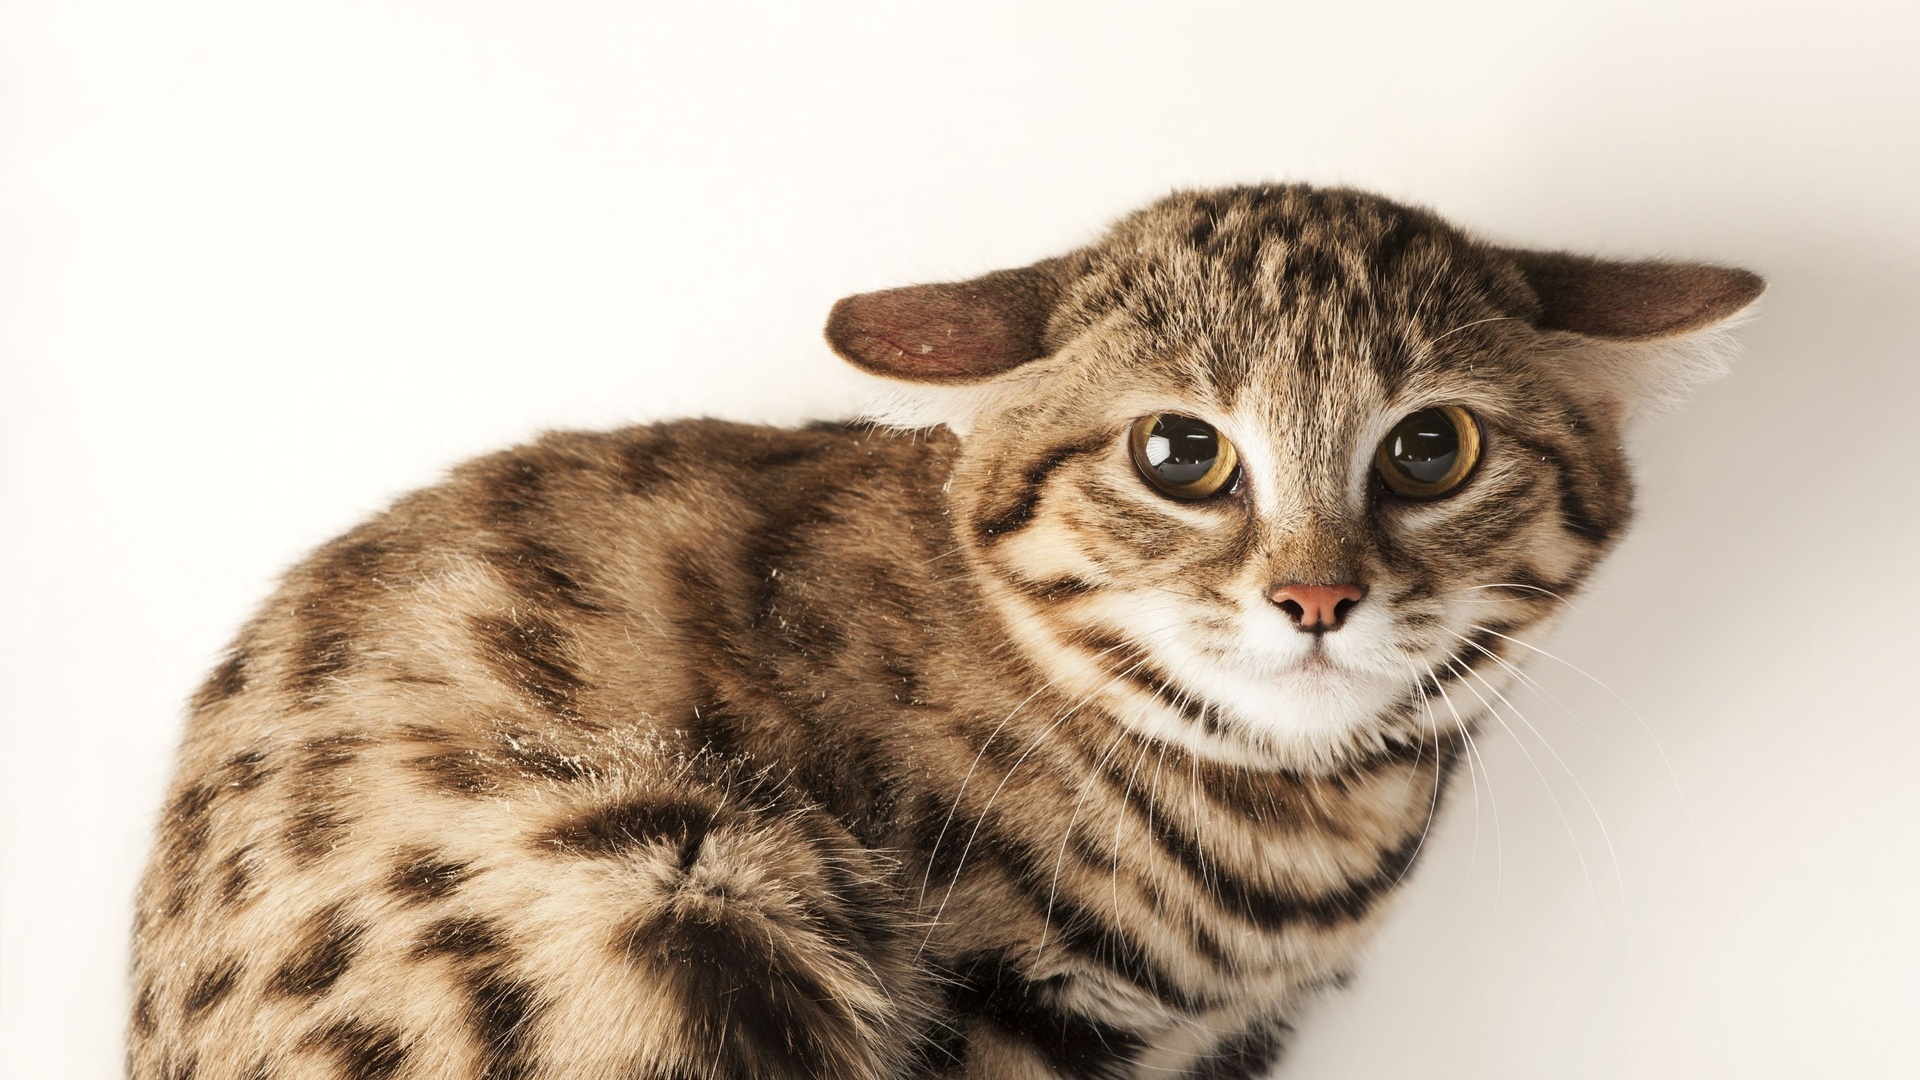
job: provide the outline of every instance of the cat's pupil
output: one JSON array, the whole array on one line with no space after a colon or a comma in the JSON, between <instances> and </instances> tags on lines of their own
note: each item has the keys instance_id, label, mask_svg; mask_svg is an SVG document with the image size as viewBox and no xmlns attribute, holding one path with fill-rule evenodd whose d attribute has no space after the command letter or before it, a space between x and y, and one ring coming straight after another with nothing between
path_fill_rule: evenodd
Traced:
<instances>
[{"instance_id":1,"label":"cat's pupil","mask_svg":"<svg viewBox=\"0 0 1920 1080\"><path fill-rule=\"evenodd\" d=\"M1146 440L1147 461L1164 480L1177 485L1193 484L1208 475L1219 455L1219 439L1214 429L1202 421L1193 418L1175 415L1164 415L1157 418Z\"/></svg>"},{"instance_id":2,"label":"cat's pupil","mask_svg":"<svg viewBox=\"0 0 1920 1080\"><path fill-rule=\"evenodd\" d=\"M1459 435L1443 411L1428 408L1404 418L1388 436L1388 454L1399 468L1413 479L1422 483L1436 483L1449 476L1459 452Z\"/></svg>"}]
</instances>

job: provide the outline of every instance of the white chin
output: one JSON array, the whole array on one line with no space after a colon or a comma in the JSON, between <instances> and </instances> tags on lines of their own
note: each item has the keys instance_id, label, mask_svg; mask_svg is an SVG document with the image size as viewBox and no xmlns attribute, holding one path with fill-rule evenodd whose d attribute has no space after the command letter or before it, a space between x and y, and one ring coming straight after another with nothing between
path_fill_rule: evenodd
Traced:
<instances>
[{"instance_id":1,"label":"white chin","mask_svg":"<svg viewBox=\"0 0 1920 1080\"><path fill-rule=\"evenodd\" d=\"M1407 693L1403 680L1388 679L1377 673L1359 671L1321 655L1291 664L1279 672L1255 677L1220 671L1187 671L1193 690L1220 710L1227 721L1220 734L1222 743L1239 743L1289 767L1322 768L1334 765L1357 748L1376 744L1384 729L1379 721Z\"/></svg>"}]
</instances>

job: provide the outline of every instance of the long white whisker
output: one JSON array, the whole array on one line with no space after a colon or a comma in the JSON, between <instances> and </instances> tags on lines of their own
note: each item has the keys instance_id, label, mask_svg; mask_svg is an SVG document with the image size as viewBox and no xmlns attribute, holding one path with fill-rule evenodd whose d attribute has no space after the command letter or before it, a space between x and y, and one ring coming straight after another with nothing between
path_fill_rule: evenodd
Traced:
<instances>
[{"instance_id":1,"label":"long white whisker","mask_svg":"<svg viewBox=\"0 0 1920 1080\"><path fill-rule=\"evenodd\" d=\"M1504 881L1504 859L1503 836L1491 774L1473 736L1472 723L1465 719L1452 701L1442 682L1436 678L1434 684L1467 741L1470 756L1479 762L1480 772L1487 777L1489 802L1494 823L1496 854L1496 886L1494 904L1497 908Z\"/></svg>"},{"instance_id":2,"label":"long white whisker","mask_svg":"<svg viewBox=\"0 0 1920 1080\"><path fill-rule=\"evenodd\" d=\"M1490 716L1506 730L1532 766L1561 818L1574 848L1597 909L1599 905L1597 888L1579 843L1578 837L1557 795L1534 756L1514 729L1500 715L1495 707L1468 682L1456 666L1456 660L1447 660L1447 667L1461 677L1460 685L1467 689L1486 706L1486 715ZM1469 672L1473 672L1471 666L1462 662L1457 662Z\"/></svg>"},{"instance_id":3,"label":"long white whisker","mask_svg":"<svg viewBox=\"0 0 1920 1080\"><path fill-rule=\"evenodd\" d=\"M1143 659L1112 676L1069 705L1067 709L1031 738L985 802L955 864L955 868L930 923L928 932L916 953L916 962L931 940L935 929L961 878L966 860L998 797L1023 763L1043 741L1093 699L1147 662ZM938 849L937 839L928 856L930 876L933 860L932 852ZM954 807L949 813L949 822L960 801L957 794ZM1096 657L1121 646L1117 644L1099 652ZM1154 635L1148 635L1141 640L1150 640ZM987 748L984 742L980 754ZM1180 629L1171 626L1168 631Z\"/></svg>"},{"instance_id":4,"label":"long white whisker","mask_svg":"<svg viewBox=\"0 0 1920 1080\"><path fill-rule=\"evenodd\" d=\"M1468 670L1484 686L1535 736L1573 782L1592 813L1606 843L1616 876L1616 882L1624 907L1627 902L1623 877L1616 851L1609 832L1595 803L1575 773L1542 732L1496 687L1477 670L1469 666ZM1498 662L1501 658L1476 642L1461 638Z\"/></svg>"},{"instance_id":5,"label":"long white whisker","mask_svg":"<svg viewBox=\"0 0 1920 1080\"><path fill-rule=\"evenodd\" d=\"M1035 948L1035 957L1043 957L1050 930L1050 919L1064 862L1064 854L1071 839L1078 816L1088 796L1098 784L1101 771L1127 735L1127 729L1121 727L1083 782L1081 791L1062 833L1049 886L1040 939Z\"/></svg>"},{"instance_id":6,"label":"long white whisker","mask_svg":"<svg viewBox=\"0 0 1920 1080\"><path fill-rule=\"evenodd\" d=\"M1669 756L1653 728L1633 705L1609 686L1577 665L1521 639L1481 626L1474 626L1475 629L1521 646L1571 669L1606 692L1633 716L1655 747L1667 772L1673 790L1680 801L1702 856L1706 859L1709 871L1717 877L1718 873L1701 829Z\"/></svg>"},{"instance_id":7,"label":"long white whisker","mask_svg":"<svg viewBox=\"0 0 1920 1080\"><path fill-rule=\"evenodd\" d=\"M1593 738L1618 760L1655 784L1678 791L1677 786L1655 775L1618 749L1599 732L1589 725L1537 680L1510 661L1462 635L1454 633L1455 637L1478 649L1511 674L1542 700L1546 702L1562 716Z\"/></svg>"},{"instance_id":8,"label":"long white whisker","mask_svg":"<svg viewBox=\"0 0 1920 1080\"><path fill-rule=\"evenodd\" d=\"M1413 852L1394 879L1392 886L1396 888L1411 870L1429 837L1436 814L1443 781L1442 768L1442 753L1436 726L1435 734L1434 761L1434 781L1429 803L1429 810Z\"/></svg>"}]
</instances>

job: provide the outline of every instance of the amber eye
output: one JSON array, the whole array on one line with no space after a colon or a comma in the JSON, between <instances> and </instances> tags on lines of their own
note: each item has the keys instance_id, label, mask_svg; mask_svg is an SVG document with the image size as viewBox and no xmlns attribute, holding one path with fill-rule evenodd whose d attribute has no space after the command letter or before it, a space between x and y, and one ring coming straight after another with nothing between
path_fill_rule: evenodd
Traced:
<instances>
[{"instance_id":1,"label":"amber eye","mask_svg":"<svg viewBox=\"0 0 1920 1080\"><path fill-rule=\"evenodd\" d=\"M1470 414L1458 406L1445 405L1414 412L1397 423L1378 447L1375 457L1376 468L1388 488L1400 495L1417 498L1433 498L1447 493L1458 487L1471 472L1480 455L1480 429Z\"/></svg>"},{"instance_id":2,"label":"amber eye","mask_svg":"<svg viewBox=\"0 0 1920 1080\"><path fill-rule=\"evenodd\" d=\"M1135 421L1130 434L1132 457L1141 475L1160 491L1177 499L1195 500L1207 498L1225 489L1237 473L1237 455L1231 443L1204 421L1175 414L1158 414Z\"/></svg>"}]
</instances>

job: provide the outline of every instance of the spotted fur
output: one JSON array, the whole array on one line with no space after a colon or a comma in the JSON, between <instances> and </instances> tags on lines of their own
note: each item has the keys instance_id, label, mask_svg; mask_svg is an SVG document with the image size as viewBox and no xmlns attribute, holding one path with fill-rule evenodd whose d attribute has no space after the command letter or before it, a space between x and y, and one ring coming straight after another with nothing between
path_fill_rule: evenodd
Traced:
<instances>
[{"instance_id":1,"label":"spotted fur","mask_svg":"<svg viewBox=\"0 0 1920 1080\"><path fill-rule=\"evenodd\" d=\"M950 427L900 431L857 424L781 430L709 421L560 435L473 462L324 548L292 572L198 692L138 906L129 1069L133 1077L556 1078L1253 1077L1277 1059L1296 1003L1338 982L1413 865L1475 722L1507 683L1517 644L1550 618L1626 526L1632 502L1619 431L1648 386L1678 386L1701 360L1675 343L1746 304L1758 282L1702 267L1631 263L1659 296L1598 262L1553 261L1476 242L1425 213L1353 192L1274 187L1178 194L1122 221L1098 244L1023 271L843 304L828 332L848 358L900 380L962 387L926 395ZM1424 504L1392 497L1369 472L1372 448L1396 418L1437 401L1469 408L1486 426L1485 460L1459 493ZM1201 504L1167 500L1136 475L1124 445L1129 423L1159 410L1205 417L1240 447L1242 482ZM1266 595L1284 581L1364 581L1370 591L1338 635L1301 635Z\"/></svg>"}]
</instances>

